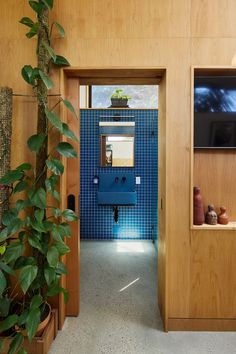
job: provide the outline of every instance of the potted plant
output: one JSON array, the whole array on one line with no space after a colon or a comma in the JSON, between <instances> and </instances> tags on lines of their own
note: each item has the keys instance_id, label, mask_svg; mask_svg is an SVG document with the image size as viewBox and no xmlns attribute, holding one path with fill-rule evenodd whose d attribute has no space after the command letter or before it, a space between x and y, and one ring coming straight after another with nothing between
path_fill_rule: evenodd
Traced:
<instances>
[{"instance_id":1,"label":"potted plant","mask_svg":"<svg viewBox=\"0 0 236 354\"><path fill-rule=\"evenodd\" d=\"M116 89L114 93L112 94L111 99L111 107L128 107L128 102L131 98L130 96L123 94L122 95L123 89Z\"/></svg>"},{"instance_id":2,"label":"potted plant","mask_svg":"<svg viewBox=\"0 0 236 354\"><path fill-rule=\"evenodd\" d=\"M10 185L16 201L4 212L0 229L0 332L3 337L0 341L0 353L4 352L8 339L9 354L19 353L23 354L27 352L24 348L25 335L31 342L36 334L40 335L43 331L42 324L49 321L51 309L48 303L49 298L63 292L66 301L68 297L67 291L60 284L61 277L68 272L61 258L70 251L66 243L66 238L70 237L71 229L68 223L78 219L71 209L60 210L60 195L58 191L59 180L64 171L60 156L68 158L76 158L77 154L73 146L68 141L61 141L48 150L48 140L53 131L57 130L68 139L77 142L77 138L67 125L61 121L60 116L55 111L55 107L61 103L76 116L75 110L69 101L62 98L51 108L48 102L49 90L54 86L50 76L50 70L52 66L58 66L69 65L68 61L63 57L55 53L51 45L53 28L56 28L62 38L65 33L61 25L56 22L49 24L49 13L53 6L53 0L28 1L37 16L35 21L27 17L22 18L20 22L29 28L26 36L30 38L38 36L37 51L38 65L34 68L30 65L25 65L22 69L22 78L30 85L37 100L38 111L37 132L28 139L27 144L30 151L35 154L35 166L27 162L8 172L0 180L1 187Z\"/></svg>"}]
</instances>

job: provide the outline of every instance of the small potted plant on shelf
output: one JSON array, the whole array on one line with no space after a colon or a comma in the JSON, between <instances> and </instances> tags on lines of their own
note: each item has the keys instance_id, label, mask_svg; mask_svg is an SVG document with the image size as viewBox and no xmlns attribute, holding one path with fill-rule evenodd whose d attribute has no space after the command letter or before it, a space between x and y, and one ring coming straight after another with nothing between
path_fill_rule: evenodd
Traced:
<instances>
[{"instance_id":1,"label":"small potted plant on shelf","mask_svg":"<svg viewBox=\"0 0 236 354\"><path fill-rule=\"evenodd\" d=\"M121 89L116 89L114 93L112 94L111 99L111 107L128 107L128 101L132 98L128 95L122 94L123 90Z\"/></svg>"}]
</instances>

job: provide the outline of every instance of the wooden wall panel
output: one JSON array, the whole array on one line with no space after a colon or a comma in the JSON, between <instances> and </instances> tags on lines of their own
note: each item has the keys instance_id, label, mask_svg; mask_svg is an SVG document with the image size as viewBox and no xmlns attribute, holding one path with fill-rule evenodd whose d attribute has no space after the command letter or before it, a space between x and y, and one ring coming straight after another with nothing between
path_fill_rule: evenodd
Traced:
<instances>
[{"instance_id":1,"label":"wooden wall panel","mask_svg":"<svg viewBox=\"0 0 236 354\"><path fill-rule=\"evenodd\" d=\"M236 288L234 281L221 282L224 273L233 276L232 269L234 265L232 260L235 244L231 232L226 231L221 235L203 230L191 234L189 225L190 177L190 96L191 78L190 71L191 65L230 65L235 62L236 44L236 28L234 22L236 6L235 0L165 0L132 0L121 4L114 0L75 0L63 1L55 0L56 7L52 17L62 23L67 33L65 39L60 39L55 35L57 53L67 56L73 66L94 67L153 67L161 66L167 68L167 117L166 196L168 243L164 244L168 252L168 263L166 303L167 315L171 318L188 318L196 315L207 316L211 314L229 316L229 304L224 297L227 289L232 301ZM29 40L24 38L25 29L16 22L23 16L32 16L26 0L10 0L1 3L0 60L0 85L10 85L14 91L27 92L29 90L20 77L20 68L27 63L35 63L35 39ZM22 162L23 156L27 158L25 143L27 137L35 130L35 110L26 100L14 100L14 115L13 138L17 143L12 146L13 163ZM218 274L217 289L218 305L207 310L207 303L212 301L212 294L207 284L210 274ZM53 92L59 92L59 76L55 74L56 84ZM209 262L209 253L212 248L217 257ZM198 307L202 296L203 300L203 310ZM201 285L197 280L201 274ZM200 272L206 272L203 277ZM232 309L231 316L235 315Z\"/></svg>"},{"instance_id":2,"label":"wooden wall panel","mask_svg":"<svg viewBox=\"0 0 236 354\"><path fill-rule=\"evenodd\" d=\"M213 204L216 208L217 212L219 212L219 207L222 205L226 206L231 221L236 221L236 204L235 200L236 192L236 171L234 167L236 164L236 156L235 152L231 150L223 151L210 150L205 151L195 151L194 158L194 185L200 185L201 191L204 201L205 210L207 210L207 204Z\"/></svg>"},{"instance_id":3,"label":"wooden wall panel","mask_svg":"<svg viewBox=\"0 0 236 354\"><path fill-rule=\"evenodd\" d=\"M196 0L192 0L192 7L191 11L192 15L191 28L191 33L192 37L213 37L217 38L221 37L236 37L235 17L236 9L236 4L235 0Z\"/></svg>"},{"instance_id":4,"label":"wooden wall panel","mask_svg":"<svg viewBox=\"0 0 236 354\"><path fill-rule=\"evenodd\" d=\"M236 250L235 231L209 231L204 230L200 231L192 231L191 258L191 289L190 293L191 303L189 314L189 318L216 318L220 319L229 318L236 319L236 296L235 292L236 286L235 270L236 266L236 259L235 254Z\"/></svg>"},{"instance_id":5,"label":"wooden wall panel","mask_svg":"<svg viewBox=\"0 0 236 354\"><path fill-rule=\"evenodd\" d=\"M84 1L70 0L70 7L67 2L59 1L56 13L57 18L67 29L69 36L74 36L78 39L97 39L101 38L118 39L146 39L150 38L185 37L190 35L190 17L185 15L190 13L190 0L180 0L176 1L170 0L147 0L140 2L140 0L130 0L125 3L121 3L115 0L102 0L104 1L90 0Z\"/></svg>"},{"instance_id":6,"label":"wooden wall panel","mask_svg":"<svg viewBox=\"0 0 236 354\"><path fill-rule=\"evenodd\" d=\"M166 103L167 93L166 80L167 72L162 79L161 84L159 87L159 93L158 100L159 104L158 119L158 149L159 153L158 166L158 270L158 292L157 290L158 298L158 302L161 315L164 323L167 323L168 312L167 305L165 300L168 292L167 285L167 250L166 246L167 242L166 217L166 137L167 114L166 110L167 102Z\"/></svg>"},{"instance_id":7,"label":"wooden wall panel","mask_svg":"<svg viewBox=\"0 0 236 354\"><path fill-rule=\"evenodd\" d=\"M211 65L236 65L236 37L234 38L193 38L191 41L191 64L194 65L206 65L204 66Z\"/></svg>"},{"instance_id":8,"label":"wooden wall panel","mask_svg":"<svg viewBox=\"0 0 236 354\"><path fill-rule=\"evenodd\" d=\"M70 247L71 251L67 258L66 264L68 269L68 273L66 285L70 295L69 301L66 305L66 314L72 316L79 316L80 286L80 218L78 221L71 223L72 236L67 241L68 246ZM66 188L64 191L64 198L67 199L68 194L73 194L75 198L75 211L77 215L79 215L80 185L80 144L75 142L70 141L70 142L78 153L78 158L67 159L65 172L66 176ZM77 119L72 113L67 111L67 123L71 130L79 137L80 133L79 117L78 113L79 103L79 80L71 78L66 80L65 96L73 105L77 113Z\"/></svg>"}]
</instances>

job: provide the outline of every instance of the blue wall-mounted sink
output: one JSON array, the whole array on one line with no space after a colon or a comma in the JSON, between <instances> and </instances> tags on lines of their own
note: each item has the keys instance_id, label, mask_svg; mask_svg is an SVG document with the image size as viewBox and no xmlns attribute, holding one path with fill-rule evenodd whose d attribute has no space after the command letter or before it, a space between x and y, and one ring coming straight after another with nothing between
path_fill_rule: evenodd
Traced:
<instances>
[{"instance_id":1,"label":"blue wall-mounted sink","mask_svg":"<svg viewBox=\"0 0 236 354\"><path fill-rule=\"evenodd\" d=\"M137 201L137 196L136 192L98 192L97 196L99 205L114 205L118 206L123 205L136 205Z\"/></svg>"},{"instance_id":2,"label":"blue wall-mounted sink","mask_svg":"<svg viewBox=\"0 0 236 354\"><path fill-rule=\"evenodd\" d=\"M129 206L137 204L137 194L135 188L134 175L126 173L125 174L109 173L103 173L99 175L99 190L97 193L97 201L99 205L110 205L125 206L125 205Z\"/></svg>"}]
</instances>

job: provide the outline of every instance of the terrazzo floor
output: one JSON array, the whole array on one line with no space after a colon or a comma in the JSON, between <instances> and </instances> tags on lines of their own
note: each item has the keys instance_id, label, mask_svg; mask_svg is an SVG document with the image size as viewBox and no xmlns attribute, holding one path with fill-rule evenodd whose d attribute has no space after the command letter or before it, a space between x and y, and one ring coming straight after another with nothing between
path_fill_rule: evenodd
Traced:
<instances>
[{"instance_id":1,"label":"terrazzo floor","mask_svg":"<svg viewBox=\"0 0 236 354\"><path fill-rule=\"evenodd\" d=\"M175 332L163 333L162 326L156 302L156 253L153 243L146 241L140 242L136 241L132 242L126 241L108 242L82 241L81 246L81 312L79 318L68 318L62 331L58 335L51 348L50 354L123 354L236 354L236 333L230 332L219 333L215 332Z\"/></svg>"}]
</instances>

